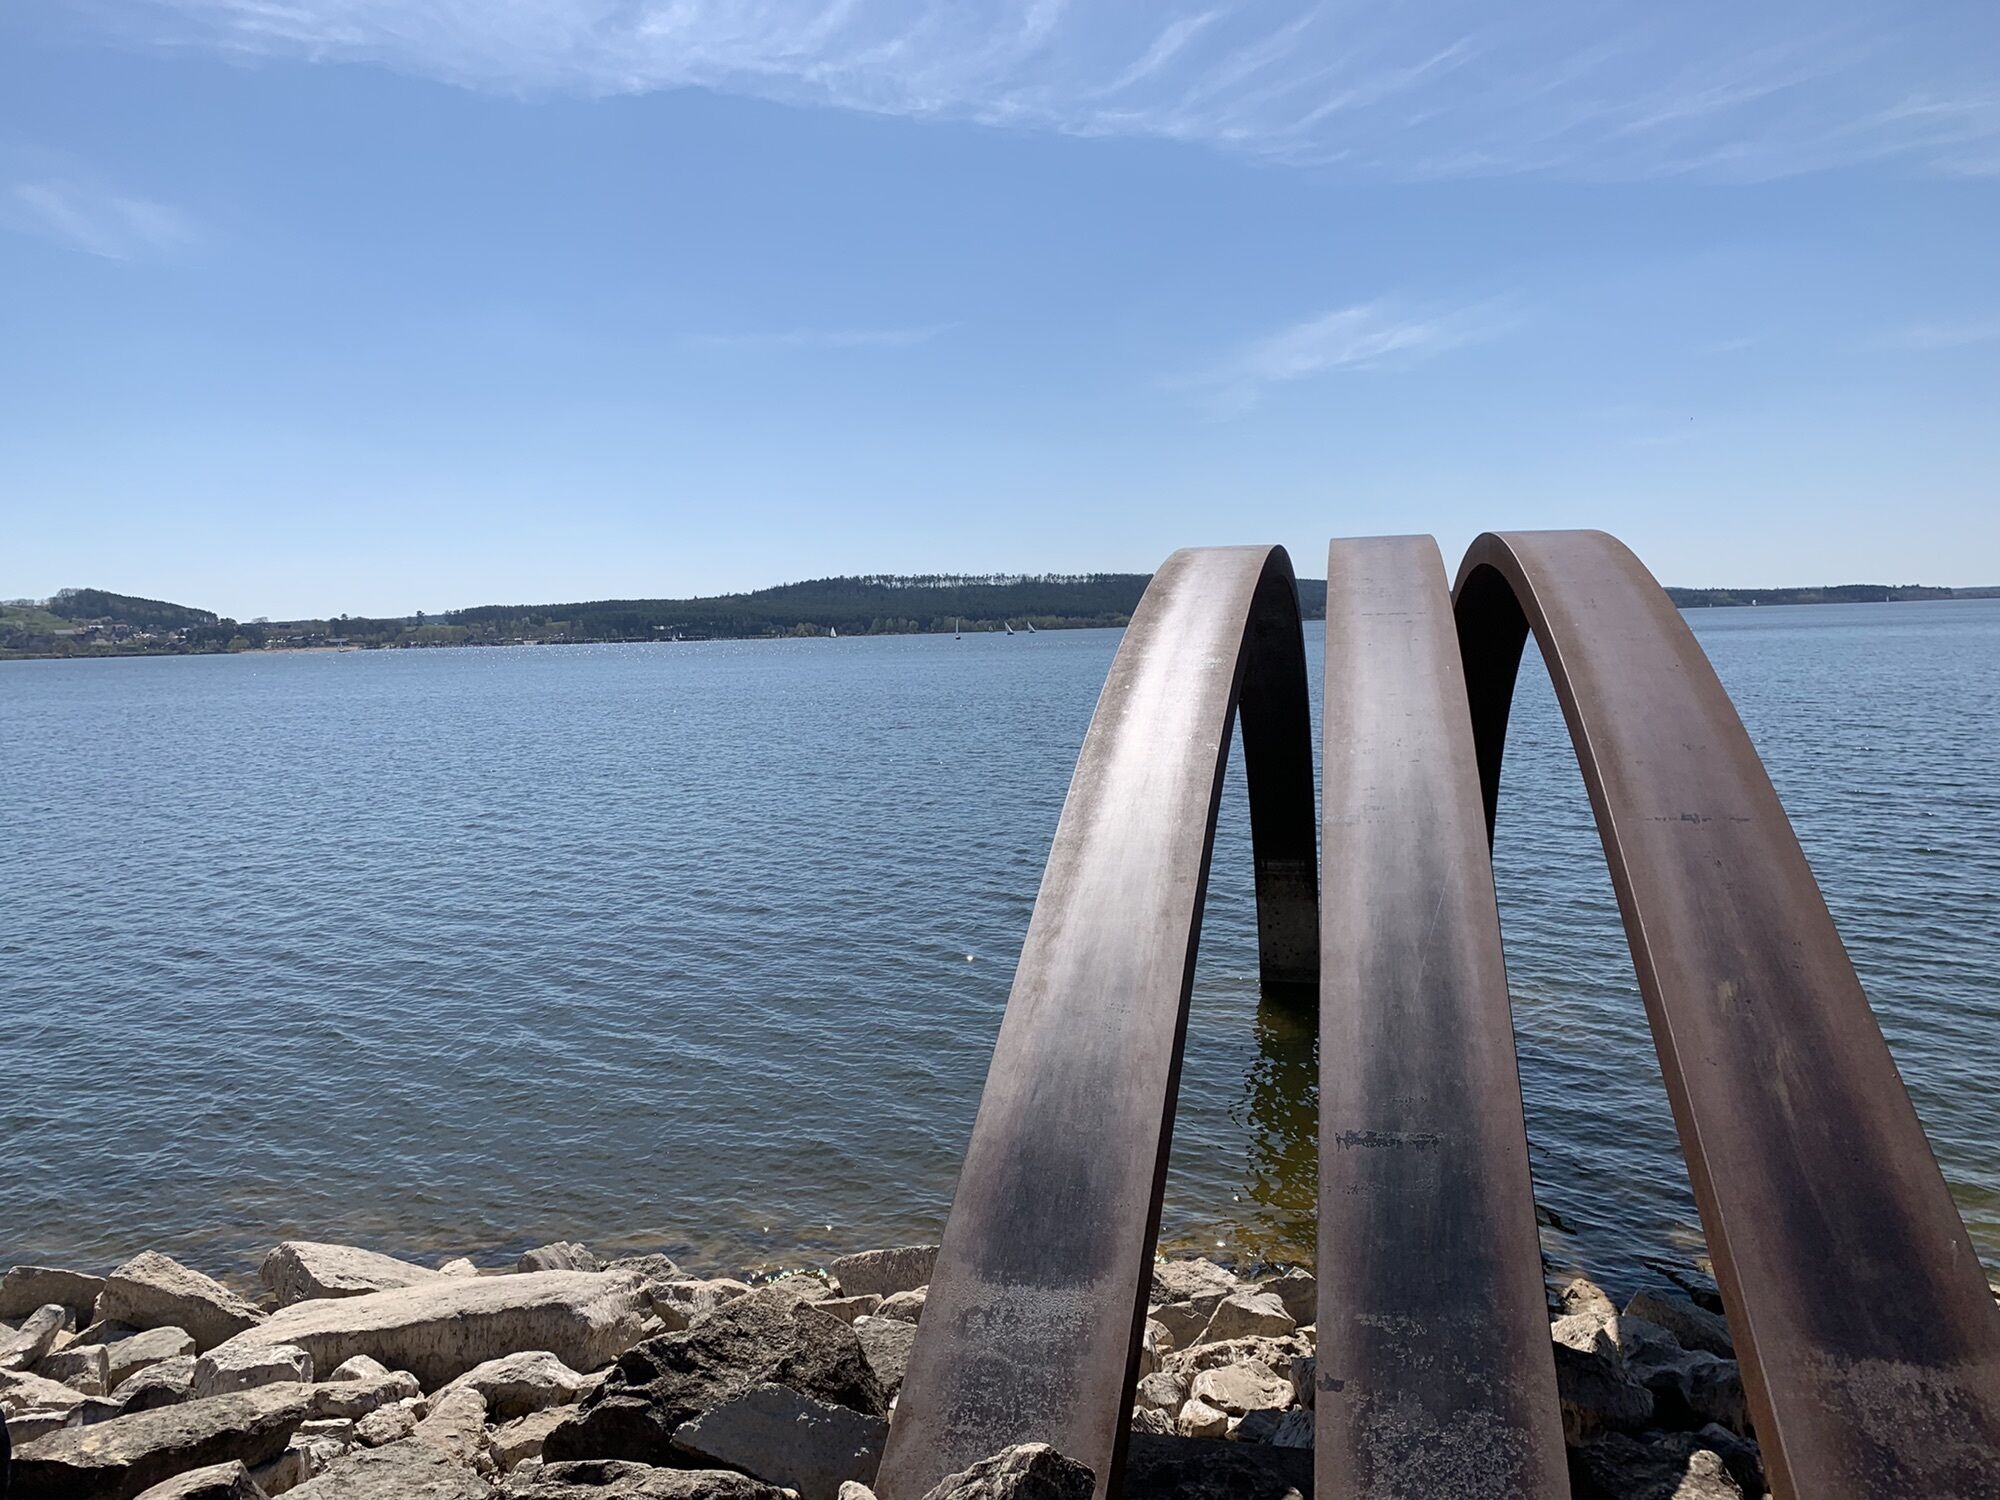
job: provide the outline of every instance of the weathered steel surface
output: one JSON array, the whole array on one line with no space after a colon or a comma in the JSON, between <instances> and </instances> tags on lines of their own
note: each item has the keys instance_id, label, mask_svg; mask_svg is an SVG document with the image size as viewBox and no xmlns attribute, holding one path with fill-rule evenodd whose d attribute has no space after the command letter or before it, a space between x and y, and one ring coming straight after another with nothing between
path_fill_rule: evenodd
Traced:
<instances>
[{"instance_id":1,"label":"weathered steel surface","mask_svg":"<svg viewBox=\"0 0 2000 1500\"><path fill-rule=\"evenodd\" d=\"M1319 1496L1397 1500L1532 1500L1569 1494L1504 962L1465 687L1444 564L1429 536L1337 541L1329 548L1324 717L1318 1373L1315 1468Z\"/></svg>"},{"instance_id":2,"label":"weathered steel surface","mask_svg":"<svg viewBox=\"0 0 2000 1500\"><path fill-rule=\"evenodd\" d=\"M917 1500L940 1479L1016 1441L1046 1441L1095 1470L1102 1496L1119 1474L1149 1284L1217 802L1239 696L1255 851L1263 975L1268 986L1310 994L1317 977L1317 920L1310 723L1302 637L1292 570L1282 548L1225 548L1176 552L1151 582L1115 659L1077 765L1033 913L876 1487L884 1500Z\"/></svg>"},{"instance_id":3,"label":"weathered steel surface","mask_svg":"<svg viewBox=\"0 0 2000 1500\"><path fill-rule=\"evenodd\" d=\"M1594 808L1699 1209L1734 1332L1766 1465L1779 1495L1815 1500L2000 1496L2000 1314L1791 826L1735 711L1686 624L1633 554L1601 532L1489 533L1475 541L1459 571L1456 611L1490 827L1512 687L1530 625L1547 660Z\"/></svg>"}]
</instances>

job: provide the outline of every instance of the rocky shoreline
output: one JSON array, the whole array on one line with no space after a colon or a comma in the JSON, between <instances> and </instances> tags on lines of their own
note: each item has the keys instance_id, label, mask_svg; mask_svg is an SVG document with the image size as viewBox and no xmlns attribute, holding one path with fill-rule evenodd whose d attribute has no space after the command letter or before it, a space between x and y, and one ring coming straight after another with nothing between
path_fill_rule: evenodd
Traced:
<instances>
[{"instance_id":1,"label":"rocky shoreline","mask_svg":"<svg viewBox=\"0 0 2000 1500\"><path fill-rule=\"evenodd\" d=\"M925 1302L935 1247L879 1249L761 1282L687 1275L663 1254L602 1261L574 1242L534 1249L503 1270L456 1259L432 1268L355 1247L287 1240L264 1256L254 1298L151 1250L102 1275L17 1265L0 1280L0 1400L13 1450L10 1500L708 1500L872 1500L871 1484ZM1302 1500L1312 1494L1316 1279L1302 1268L1243 1275L1205 1259L1157 1262L1135 1397L1125 1493L1148 1500ZM1712 1288L1690 1277L1680 1293L1642 1290L1623 1303L1579 1277L1551 1301L1551 1334L1575 1493L1584 1500L1737 1500L1766 1493L1728 1327ZM941 1484L926 1500L1089 1500L1092 1472L1040 1444L1008 1450Z\"/></svg>"}]
</instances>

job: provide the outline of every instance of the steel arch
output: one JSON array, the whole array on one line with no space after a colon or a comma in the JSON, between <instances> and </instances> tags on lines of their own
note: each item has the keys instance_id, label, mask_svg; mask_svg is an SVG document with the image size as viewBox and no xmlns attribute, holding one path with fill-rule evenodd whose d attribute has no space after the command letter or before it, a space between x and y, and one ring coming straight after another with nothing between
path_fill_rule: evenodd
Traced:
<instances>
[{"instance_id":1,"label":"steel arch","mask_svg":"<svg viewBox=\"0 0 2000 1500\"><path fill-rule=\"evenodd\" d=\"M1292 567L1281 547L1187 549L1170 557L1148 587L1117 653L1074 772L1013 985L876 1485L883 1500L917 1500L939 1480L1014 1442L1046 1441L1095 1470L1099 1497L1118 1484L1146 1305L1217 806L1238 702L1251 806L1262 980L1308 999L1317 978L1318 940L1310 717L1303 639Z\"/></svg>"},{"instance_id":2,"label":"steel arch","mask_svg":"<svg viewBox=\"0 0 2000 1500\"><path fill-rule=\"evenodd\" d=\"M1386 1500L1561 1500L1569 1490L1500 929L1482 815L1481 787L1447 577L1436 543L1428 536L1336 541L1329 546L1324 708L1318 1369L1315 1457L1317 1494Z\"/></svg>"},{"instance_id":3,"label":"steel arch","mask_svg":"<svg viewBox=\"0 0 2000 1500\"><path fill-rule=\"evenodd\" d=\"M1778 1494L1815 1500L1867 1500L1890 1495L1989 1497L2000 1493L2000 1313L1787 816L1731 703L1684 620L1639 560L1611 536L1585 531L1484 534L1461 563L1455 605L1490 838L1513 684L1530 628L1546 659L1589 791L1700 1214L1723 1291L1768 1472Z\"/></svg>"}]
</instances>

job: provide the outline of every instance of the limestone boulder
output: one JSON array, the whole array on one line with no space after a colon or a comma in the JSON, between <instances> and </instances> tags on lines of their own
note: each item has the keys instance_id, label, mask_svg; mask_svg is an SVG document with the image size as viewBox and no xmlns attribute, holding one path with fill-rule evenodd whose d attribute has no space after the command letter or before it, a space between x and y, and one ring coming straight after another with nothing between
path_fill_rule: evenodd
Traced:
<instances>
[{"instance_id":1,"label":"limestone boulder","mask_svg":"<svg viewBox=\"0 0 2000 1500\"><path fill-rule=\"evenodd\" d=\"M1665 1328L1685 1349L1702 1351L1724 1358L1734 1358L1735 1352L1729 1327L1725 1318L1698 1305L1687 1297L1642 1290L1627 1303L1625 1315Z\"/></svg>"},{"instance_id":2,"label":"limestone boulder","mask_svg":"<svg viewBox=\"0 0 2000 1500\"><path fill-rule=\"evenodd\" d=\"M739 1470L798 1492L803 1500L836 1500L838 1489L846 1482L872 1483L889 1429L885 1419L815 1399L783 1385L764 1383L676 1428L673 1446L700 1463Z\"/></svg>"},{"instance_id":3,"label":"limestone boulder","mask_svg":"<svg viewBox=\"0 0 2000 1500\"><path fill-rule=\"evenodd\" d=\"M60 1269L34 1266L14 1266L0 1278L0 1321L17 1322L44 1305L58 1304L69 1312L76 1327L91 1322L95 1304L105 1285L104 1277Z\"/></svg>"},{"instance_id":4,"label":"limestone boulder","mask_svg":"<svg viewBox=\"0 0 2000 1500\"><path fill-rule=\"evenodd\" d=\"M1297 1333L1275 1337L1253 1337L1200 1344L1188 1349L1172 1351L1162 1362L1162 1368L1182 1373L1191 1380L1202 1371L1234 1364L1253 1364L1262 1366L1278 1379L1290 1381L1294 1360L1314 1353L1313 1344Z\"/></svg>"},{"instance_id":5,"label":"limestone boulder","mask_svg":"<svg viewBox=\"0 0 2000 1500\"><path fill-rule=\"evenodd\" d=\"M294 1384L194 1400L53 1433L21 1446L14 1455L12 1500L128 1500L148 1488L191 1469L237 1460L252 1469L281 1455L300 1424L312 1415L303 1387Z\"/></svg>"},{"instance_id":6,"label":"limestone boulder","mask_svg":"<svg viewBox=\"0 0 2000 1500\"><path fill-rule=\"evenodd\" d=\"M253 1481L246 1467L241 1462L231 1461L186 1472L143 1491L137 1500L268 1500L267 1493Z\"/></svg>"},{"instance_id":7,"label":"limestone boulder","mask_svg":"<svg viewBox=\"0 0 2000 1500\"><path fill-rule=\"evenodd\" d=\"M123 1264L109 1275L96 1305L96 1319L121 1322L138 1329L179 1328L194 1340L199 1354L262 1322L262 1312L218 1282L158 1252L147 1251Z\"/></svg>"},{"instance_id":8,"label":"limestone boulder","mask_svg":"<svg viewBox=\"0 0 2000 1500\"><path fill-rule=\"evenodd\" d=\"M705 1280L679 1279L649 1279L644 1282L645 1292L654 1314L659 1317L668 1332L682 1331L695 1320L736 1297L748 1294L752 1289L745 1283L729 1278L716 1278Z\"/></svg>"},{"instance_id":9,"label":"limestone boulder","mask_svg":"<svg viewBox=\"0 0 2000 1500\"><path fill-rule=\"evenodd\" d=\"M886 1396L893 1397L900 1392L917 1334L916 1324L871 1317L858 1318L852 1326L869 1367L874 1373Z\"/></svg>"},{"instance_id":10,"label":"limestone boulder","mask_svg":"<svg viewBox=\"0 0 2000 1500\"><path fill-rule=\"evenodd\" d=\"M1156 1262L1149 1292L1149 1304L1154 1306L1212 1296L1217 1300L1238 1289L1241 1284L1231 1272L1205 1258L1182 1260L1161 1260Z\"/></svg>"},{"instance_id":11,"label":"limestone boulder","mask_svg":"<svg viewBox=\"0 0 2000 1500\"><path fill-rule=\"evenodd\" d=\"M1190 1388L1191 1399L1203 1401L1233 1416L1242 1416L1249 1412L1264 1408L1283 1409L1292 1403L1294 1391L1289 1381L1276 1376L1265 1364L1239 1363L1199 1372L1193 1379Z\"/></svg>"},{"instance_id":12,"label":"limestone boulder","mask_svg":"<svg viewBox=\"0 0 2000 1500\"><path fill-rule=\"evenodd\" d=\"M1170 1418L1176 1417L1191 1395L1191 1384L1187 1377L1171 1371L1160 1371L1144 1377L1136 1384L1134 1405L1141 1409L1162 1411Z\"/></svg>"},{"instance_id":13,"label":"limestone boulder","mask_svg":"<svg viewBox=\"0 0 2000 1500\"><path fill-rule=\"evenodd\" d=\"M576 1242L557 1242L526 1251L518 1260L516 1270L521 1273L549 1271L574 1271L595 1272L603 1269L598 1258L583 1245Z\"/></svg>"},{"instance_id":14,"label":"limestone boulder","mask_svg":"<svg viewBox=\"0 0 2000 1500\"><path fill-rule=\"evenodd\" d=\"M941 1481L927 1493L923 1500L1090 1500L1096 1479L1092 1470L1043 1443L1015 1445Z\"/></svg>"},{"instance_id":15,"label":"limestone boulder","mask_svg":"<svg viewBox=\"0 0 2000 1500\"><path fill-rule=\"evenodd\" d=\"M1616 1348L1626 1374L1647 1388L1654 1398L1656 1419L1667 1426L1696 1427L1712 1422L1740 1432L1748 1425L1746 1397L1737 1363L1702 1350L1686 1350L1666 1328L1635 1316L1621 1315L1607 1322L1605 1335Z\"/></svg>"},{"instance_id":16,"label":"limestone boulder","mask_svg":"<svg viewBox=\"0 0 2000 1500\"><path fill-rule=\"evenodd\" d=\"M488 1434L487 1452L496 1470L503 1474L510 1473L524 1461L541 1457L548 1433L574 1413L575 1407L565 1406L544 1409L502 1424Z\"/></svg>"},{"instance_id":17,"label":"limestone boulder","mask_svg":"<svg viewBox=\"0 0 2000 1500\"><path fill-rule=\"evenodd\" d=\"M1215 1293L1196 1299L1164 1303L1151 1308L1148 1324L1157 1324L1165 1331L1171 1349L1185 1349L1200 1341L1217 1306L1225 1294Z\"/></svg>"},{"instance_id":18,"label":"limestone boulder","mask_svg":"<svg viewBox=\"0 0 2000 1500\"><path fill-rule=\"evenodd\" d=\"M193 1373L198 1357L190 1353L153 1362L114 1385L113 1396L124 1414L131 1414L177 1404L192 1398Z\"/></svg>"},{"instance_id":19,"label":"limestone boulder","mask_svg":"<svg viewBox=\"0 0 2000 1500\"><path fill-rule=\"evenodd\" d=\"M1599 1314L1604 1320L1616 1315L1619 1309L1609 1292L1589 1278L1576 1277L1567 1281L1559 1290L1557 1299L1561 1316L1583 1313Z\"/></svg>"},{"instance_id":20,"label":"limestone boulder","mask_svg":"<svg viewBox=\"0 0 2000 1500\"><path fill-rule=\"evenodd\" d=\"M920 1322L927 1298L927 1286L894 1294L883 1299L871 1315L878 1318L915 1324Z\"/></svg>"},{"instance_id":21,"label":"limestone boulder","mask_svg":"<svg viewBox=\"0 0 2000 1500\"><path fill-rule=\"evenodd\" d=\"M930 1284L938 1250L936 1245L923 1245L874 1250L837 1258L828 1269L843 1296L877 1295L885 1298Z\"/></svg>"},{"instance_id":22,"label":"limestone boulder","mask_svg":"<svg viewBox=\"0 0 2000 1500\"><path fill-rule=\"evenodd\" d=\"M1191 1397L1183 1406L1176 1420L1176 1431L1182 1436L1192 1438L1222 1438L1228 1434L1230 1426L1230 1414L1204 1400Z\"/></svg>"},{"instance_id":23,"label":"limestone boulder","mask_svg":"<svg viewBox=\"0 0 2000 1500\"><path fill-rule=\"evenodd\" d=\"M322 1473L288 1492L294 1500L493 1500L493 1485L442 1451L415 1439L375 1449L358 1448L330 1463Z\"/></svg>"},{"instance_id":24,"label":"limestone boulder","mask_svg":"<svg viewBox=\"0 0 2000 1500\"><path fill-rule=\"evenodd\" d=\"M0 1342L0 1371L22 1372L31 1370L53 1350L59 1337L71 1329L73 1322L72 1314L60 1304L47 1304L31 1312L13 1333Z\"/></svg>"},{"instance_id":25,"label":"limestone boulder","mask_svg":"<svg viewBox=\"0 0 2000 1500\"><path fill-rule=\"evenodd\" d=\"M70 1425L73 1417L88 1399L86 1395L72 1387L30 1372L0 1372L0 1413L17 1444Z\"/></svg>"},{"instance_id":26,"label":"limestone boulder","mask_svg":"<svg viewBox=\"0 0 2000 1500\"><path fill-rule=\"evenodd\" d=\"M1129 1416L1128 1426L1131 1431L1158 1434L1172 1434L1175 1429L1175 1419L1163 1410L1142 1407L1135 1405Z\"/></svg>"},{"instance_id":27,"label":"limestone boulder","mask_svg":"<svg viewBox=\"0 0 2000 1500\"><path fill-rule=\"evenodd\" d=\"M447 1453L457 1462L472 1468L490 1468L490 1461L486 1452L486 1402L477 1390L466 1386L454 1386L432 1398L426 1414L417 1424L411 1439Z\"/></svg>"},{"instance_id":28,"label":"limestone boulder","mask_svg":"<svg viewBox=\"0 0 2000 1500\"><path fill-rule=\"evenodd\" d=\"M34 1372L50 1379L59 1381L89 1395L106 1395L111 1387L110 1365L107 1348L101 1345L76 1346L71 1344L46 1355L34 1366Z\"/></svg>"},{"instance_id":29,"label":"limestone boulder","mask_svg":"<svg viewBox=\"0 0 2000 1500\"><path fill-rule=\"evenodd\" d=\"M644 1337L648 1309L636 1279L615 1273L543 1272L507 1276L439 1279L425 1284L339 1299L315 1300L286 1307L233 1341L239 1347L291 1344L310 1352L316 1368L332 1369L357 1355L367 1355L396 1370L411 1371L426 1389L435 1389L480 1364L519 1350L546 1350L573 1369L590 1370L606 1365Z\"/></svg>"},{"instance_id":30,"label":"limestone boulder","mask_svg":"<svg viewBox=\"0 0 2000 1500\"><path fill-rule=\"evenodd\" d=\"M882 1304L884 1299L875 1293L857 1296L844 1296L829 1298L816 1303L822 1310L851 1324L859 1318L873 1314Z\"/></svg>"},{"instance_id":31,"label":"limestone boulder","mask_svg":"<svg viewBox=\"0 0 2000 1500\"><path fill-rule=\"evenodd\" d=\"M226 1343L197 1358L192 1379L192 1395L197 1399L238 1391L252 1390L276 1384L312 1382L315 1366L310 1352L292 1344L242 1344Z\"/></svg>"},{"instance_id":32,"label":"limestone boulder","mask_svg":"<svg viewBox=\"0 0 2000 1500\"><path fill-rule=\"evenodd\" d=\"M357 1421L386 1405L416 1399L420 1393L420 1386L415 1376L406 1371L397 1371L374 1377L317 1383L307 1388L312 1407L311 1417L319 1420L341 1418Z\"/></svg>"},{"instance_id":33,"label":"limestone boulder","mask_svg":"<svg viewBox=\"0 0 2000 1500\"><path fill-rule=\"evenodd\" d=\"M351 1246L308 1241L284 1241L267 1253L259 1269L259 1278L283 1307L307 1300L356 1296L436 1281L441 1273L391 1256Z\"/></svg>"},{"instance_id":34,"label":"limestone boulder","mask_svg":"<svg viewBox=\"0 0 2000 1500\"><path fill-rule=\"evenodd\" d=\"M492 1422L510 1421L547 1408L574 1404L584 1391L587 1379L547 1351L526 1351L485 1362L452 1381L438 1393L469 1387L478 1391L485 1400Z\"/></svg>"},{"instance_id":35,"label":"limestone boulder","mask_svg":"<svg viewBox=\"0 0 2000 1500\"><path fill-rule=\"evenodd\" d=\"M501 1500L793 1500L785 1490L733 1471L660 1468L632 1461L588 1460L522 1464L506 1481L500 1492Z\"/></svg>"},{"instance_id":36,"label":"limestone boulder","mask_svg":"<svg viewBox=\"0 0 2000 1500\"><path fill-rule=\"evenodd\" d=\"M409 1437L414 1433L418 1420L410 1403L400 1401L385 1404L359 1418L355 1423L356 1442L363 1446L374 1448Z\"/></svg>"},{"instance_id":37,"label":"limestone boulder","mask_svg":"<svg viewBox=\"0 0 2000 1500\"><path fill-rule=\"evenodd\" d=\"M1229 1294L1217 1304L1197 1342L1210 1343L1248 1337L1276 1337L1291 1333L1297 1326L1277 1293L1246 1288Z\"/></svg>"},{"instance_id":38,"label":"limestone boulder","mask_svg":"<svg viewBox=\"0 0 2000 1500\"><path fill-rule=\"evenodd\" d=\"M623 1354L603 1384L582 1402L576 1415L550 1432L543 1453L552 1461L606 1458L665 1464L677 1462L674 1435L681 1426L763 1384L783 1385L814 1399L876 1417L887 1415L887 1398L865 1355L856 1329L777 1289L765 1288L727 1304L682 1331L650 1339Z\"/></svg>"},{"instance_id":39,"label":"limestone boulder","mask_svg":"<svg viewBox=\"0 0 2000 1500\"><path fill-rule=\"evenodd\" d=\"M164 1327L135 1333L104 1342L112 1390L117 1390L132 1376L163 1361L196 1354L195 1341L182 1328Z\"/></svg>"},{"instance_id":40,"label":"limestone boulder","mask_svg":"<svg viewBox=\"0 0 2000 1500\"><path fill-rule=\"evenodd\" d=\"M1650 1391L1626 1372L1615 1353L1578 1350L1562 1343L1552 1344L1565 1439L1573 1446L1609 1431L1633 1433L1646 1427L1653 1418L1654 1399Z\"/></svg>"},{"instance_id":41,"label":"limestone boulder","mask_svg":"<svg viewBox=\"0 0 2000 1500\"><path fill-rule=\"evenodd\" d=\"M1317 1281L1313 1273L1300 1269L1294 1269L1259 1282L1256 1288L1261 1292L1276 1296L1296 1325L1314 1324L1317 1316Z\"/></svg>"},{"instance_id":42,"label":"limestone boulder","mask_svg":"<svg viewBox=\"0 0 2000 1500\"><path fill-rule=\"evenodd\" d=\"M437 1269L440 1276L475 1276L479 1274L478 1268L473 1261L465 1257L456 1257L441 1262Z\"/></svg>"}]
</instances>

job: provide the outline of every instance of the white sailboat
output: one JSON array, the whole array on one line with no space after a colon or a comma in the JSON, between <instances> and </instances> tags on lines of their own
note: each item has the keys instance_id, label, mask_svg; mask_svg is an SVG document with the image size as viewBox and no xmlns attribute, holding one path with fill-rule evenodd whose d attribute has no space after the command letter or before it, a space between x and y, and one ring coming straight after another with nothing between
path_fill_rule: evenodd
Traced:
<instances>
[{"instance_id":1,"label":"white sailboat","mask_svg":"<svg viewBox=\"0 0 2000 1500\"><path fill-rule=\"evenodd\" d=\"M1015 634L1010 622L1003 622L1003 627L1007 636L1011 637Z\"/></svg>"},{"instance_id":2,"label":"white sailboat","mask_svg":"<svg viewBox=\"0 0 2000 1500\"><path fill-rule=\"evenodd\" d=\"M962 638L960 625L961 623L959 618L955 616L954 627L954 639L957 640Z\"/></svg>"}]
</instances>

